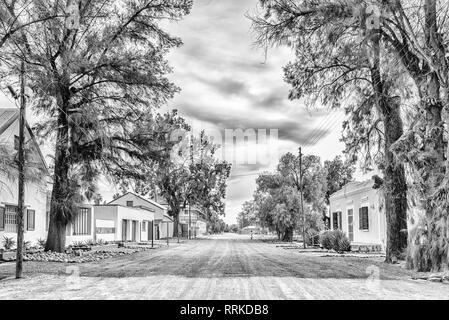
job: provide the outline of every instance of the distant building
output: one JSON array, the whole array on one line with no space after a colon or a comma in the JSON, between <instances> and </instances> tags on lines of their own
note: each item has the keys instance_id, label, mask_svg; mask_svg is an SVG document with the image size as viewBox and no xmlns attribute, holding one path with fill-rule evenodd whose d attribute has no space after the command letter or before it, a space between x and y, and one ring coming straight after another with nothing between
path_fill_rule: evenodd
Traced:
<instances>
[{"instance_id":1,"label":"distant building","mask_svg":"<svg viewBox=\"0 0 449 320\"><path fill-rule=\"evenodd\" d=\"M174 236L174 223L172 218L168 215L166 207L154 201L135 194L130 192L110 202L109 205L118 205L130 208L138 209L149 212L153 212L154 226L154 239L163 239L168 237L170 238ZM150 236L152 231L151 228L148 234Z\"/></svg>"},{"instance_id":2,"label":"distant building","mask_svg":"<svg viewBox=\"0 0 449 320\"><path fill-rule=\"evenodd\" d=\"M370 245L380 247L385 251L386 241L386 219L382 196L379 189L373 189L374 181L369 180L362 182L352 182L346 185L340 190L330 196L330 226L332 230L340 229L345 232L354 247Z\"/></svg>"},{"instance_id":3,"label":"distant building","mask_svg":"<svg viewBox=\"0 0 449 320\"><path fill-rule=\"evenodd\" d=\"M259 234L261 232L261 228L257 226L248 226L241 229L240 234L251 234L251 233L255 234Z\"/></svg>"},{"instance_id":4,"label":"distant building","mask_svg":"<svg viewBox=\"0 0 449 320\"><path fill-rule=\"evenodd\" d=\"M180 230L182 230L182 237L188 237L189 231L189 225L190 223L191 237L195 237L199 235L203 235L207 233L207 222L205 218L204 219L204 214L198 207L194 206L188 206L180 212L179 216Z\"/></svg>"}]
</instances>

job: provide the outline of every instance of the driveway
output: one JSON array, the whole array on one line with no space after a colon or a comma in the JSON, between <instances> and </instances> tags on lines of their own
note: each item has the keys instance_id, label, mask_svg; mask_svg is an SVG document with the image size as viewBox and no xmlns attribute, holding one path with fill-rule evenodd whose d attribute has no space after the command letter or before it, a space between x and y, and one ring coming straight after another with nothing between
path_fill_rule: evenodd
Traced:
<instances>
[{"instance_id":1,"label":"driveway","mask_svg":"<svg viewBox=\"0 0 449 320\"><path fill-rule=\"evenodd\" d=\"M24 268L26 278L19 280L12 279L14 272L14 264L0 264L0 279L7 277L0 282L0 299L190 299L228 299L232 300L253 299L449 299L449 285L411 280L411 272L400 267L384 264L381 258L325 257L320 254L304 253L297 249L262 240L250 240L248 236L216 236L209 238L188 241L165 248L138 253L130 256L121 256L93 263L71 265L52 263L26 262Z\"/></svg>"}]
</instances>

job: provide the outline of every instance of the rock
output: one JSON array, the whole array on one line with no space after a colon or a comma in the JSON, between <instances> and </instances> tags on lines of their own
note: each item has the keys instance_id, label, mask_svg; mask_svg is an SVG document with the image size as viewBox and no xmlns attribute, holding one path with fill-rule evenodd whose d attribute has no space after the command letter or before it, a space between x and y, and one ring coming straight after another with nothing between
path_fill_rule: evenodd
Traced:
<instances>
[{"instance_id":1,"label":"rock","mask_svg":"<svg viewBox=\"0 0 449 320\"><path fill-rule=\"evenodd\" d=\"M428 281L433 282L442 282L443 278L442 280L442 277L430 277L429 276Z\"/></svg>"},{"instance_id":2,"label":"rock","mask_svg":"<svg viewBox=\"0 0 449 320\"><path fill-rule=\"evenodd\" d=\"M391 263L393 264L397 264L398 262L398 258L395 256L394 255L391 259Z\"/></svg>"}]
</instances>

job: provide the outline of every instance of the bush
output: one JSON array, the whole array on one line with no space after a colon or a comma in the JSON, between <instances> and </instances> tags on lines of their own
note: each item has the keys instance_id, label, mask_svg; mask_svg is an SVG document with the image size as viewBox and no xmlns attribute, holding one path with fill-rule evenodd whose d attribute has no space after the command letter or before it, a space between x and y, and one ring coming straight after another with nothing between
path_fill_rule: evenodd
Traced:
<instances>
[{"instance_id":1,"label":"bush","mask_svg":"<svg viewBox=\"0 0 449 320\"><path fill-rule=\"evenodd\" d=\"M3 239L2 243L5 250L10 250L15 246L16 242L12 237L8 237L4 236Z\"/></svg>"},{"instance_id":2,"label":"bush","mask_svg":"<svg viewBox=\"0 0 449 320\"><path fill-rule=\"evenodd\" d=\"M38 239L37 242L37 246L41 248L45 248L46 244L46 239Z\"/></svg>"},{"instance_id":3,"label":"bush","mask_svg":"<svg viewBox=\"0 0 449 320\"><path fill-rule=\"evenodd\" d=\"M349 240L343 231L339 230L330 230L332 231L327 231L323 232L320 236L320 243L323 247L324 248L328 250L334 250L339 253L350 251L351 249L350 241Z\"/></svg>"},{"instance_id":4,"label":"bush","mask_svg":"<svg viewBox=\"0 0 449 320\"><path fill-rule=\"evenodd\" d=\"M23 249L26 250L30 250L32 245L31 241L24 241L23 245Z\"/></svg>"},{"instance_id":5,"label":"bush","mask_svg":"<svg viewBox=\"0 0 449 320\"><path fill-rule=\"evenodd\" d=\"M320 234L320 236L319 240L322 247L327 250L332 250L334 241L333 231L324 231L324 232Z\"/></svg>"}]
</instances>

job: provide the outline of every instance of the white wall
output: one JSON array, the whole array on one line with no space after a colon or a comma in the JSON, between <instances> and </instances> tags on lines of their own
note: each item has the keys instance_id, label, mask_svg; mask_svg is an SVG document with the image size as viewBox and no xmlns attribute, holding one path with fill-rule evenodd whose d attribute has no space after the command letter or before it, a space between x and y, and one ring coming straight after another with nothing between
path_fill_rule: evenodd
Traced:
<instances>
[{"instance_id":1,"label":"white wall","mask_svg":"<svg viewBox=\"0 0 449 320\"><path fill-rule=\"evenodd\" d=\"M95 231L99 228L116 228L115 225L115 220L113 219L109 220L95 219ZM115 241L115 236L116 232L112 233L100 233L96 232L95 234L97 242L99 240L107 241L110 242Z\"/></svg>"},{"instance_id":2,"label":"white wall","mask_svg":"<svg viewBox=\"0 0 449 320\"><path fill-rule=\"evenodd\" d=\"M160 238L162 239L167 238L167 223L168 225L168 230L169 238L171 238L173 237L174 229L174 223L171 221L165 220L161 222L159 222L160 232Z\"/></svg>"},{"instance_id":3,"label":"white wall","mask_svg":"<svg viewBox=\"0 0 449 320\"><path fill-rule=\"evenodd\" d=\"M203 235L207 233L207 223L203 221L199 220L196 224L197 231L197 235Z\"/></svg>"},{"instance_id":4,"label":"white wall","mask_svg":"<svg viewBox=\"0 0 449 320\"><path fill-rule=\"evenodd\" d=\"M34 231L27 231L26 210L24 214L24 225L25 229L24 238L25 241L30 241L32 245L36 245L38 239L46 239L47 235L46 218L46 186L40 186L34 183L26 183L25 188L25 204L28 209L35 210L35 227ZM5 207L5 204L18 206L18 182L9 180L4 176L0 175L0 207ZM17 241L17 233L8 233L4 231L0 231L0 236L1 240L4 236L13 238Z\"/></svg>"}]
</instances>

